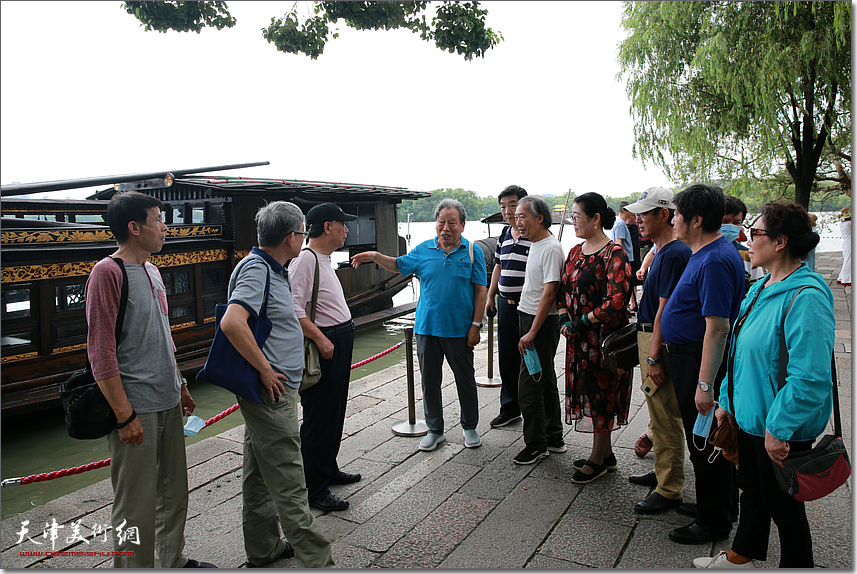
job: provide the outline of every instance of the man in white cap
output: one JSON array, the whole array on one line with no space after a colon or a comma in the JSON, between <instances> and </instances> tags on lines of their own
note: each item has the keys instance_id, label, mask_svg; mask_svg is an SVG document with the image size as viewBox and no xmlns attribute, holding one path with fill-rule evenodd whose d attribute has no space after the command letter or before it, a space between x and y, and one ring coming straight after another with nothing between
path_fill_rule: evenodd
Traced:
<instances>
[{"instance_id":1,"label":"man in white cap","mask_svg":"<svg viewBox=\"0 0 857 574\"><path fill-rule=\"evenodd\" d=\"M647 498L633 506L636 512L642 514L659 514L682 504L684 477L684 435L682 419L673 383L663 361L661 317L668 300L686 267L691 254L691 248L675 238L672 222L675 211L672 191L658 187L645 190L637 202L625 207L627 211L636 215L637 226L643 236L652 240L658 248L646 279L638 310L638 348L643 386L650 417L648 435L654 446L655 469L647 473L629 476L629 481L635 484L658 487Z\"/></svg>"},{"instance_id":2,"label":"man in white cap","mask_svg":"<svg viewBox=\"0 0 857 574\"><path fill-rule=\"evenodd\" d=\"M328 485L348 484L361 480L360 474L340 470L336 461L342 437L348 392L354 336L354 326L341 284L331 264L331 254L344 246L348 231L346 222L356 220L357 216L344 213L342 209L333 203L322 203L311 208L306 216L308 246L288 265L295 305L295 310L305 337L311 338L317 346L321 357L321 380L313 386L300 392L303 415L301 430L301 447L310 506L325 511L342 511L349 506L348 501L331 492ZM318 272L318 288L315 316L312 320L312 295L316 272Z\"/></svg>"}]
</instances>

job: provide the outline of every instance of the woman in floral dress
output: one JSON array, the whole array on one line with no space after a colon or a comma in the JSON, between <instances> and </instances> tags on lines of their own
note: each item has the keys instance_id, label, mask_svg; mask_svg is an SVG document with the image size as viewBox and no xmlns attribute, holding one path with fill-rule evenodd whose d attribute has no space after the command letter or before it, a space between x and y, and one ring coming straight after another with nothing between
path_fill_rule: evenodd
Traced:
<instances>
[{"instance_id":1,"label":"woman in floral dress","mask_svg":"<svg viewBox=\"0 0 857 574\"><path fill-rule=\"evenodd\" d=\"M576 483L588 483L617 468L616 458L612 450L611 431L628 422L631 388L631 373L617 376L601 366L600 340L629 322L627 307L630 295L630 265L621 245L614 244L603 231L612 228L616 215L600 194L590 192L575 198L572 210L572 220L576 235L585 241L571 249L565 262L557 297L560 316L561 332L567 339L566 360L566 397L565 402L566 424L574 422L576 431L593 433L593 448L588 458L575 461L576 472L571 480Z\"/></svg>"}]
</instances>

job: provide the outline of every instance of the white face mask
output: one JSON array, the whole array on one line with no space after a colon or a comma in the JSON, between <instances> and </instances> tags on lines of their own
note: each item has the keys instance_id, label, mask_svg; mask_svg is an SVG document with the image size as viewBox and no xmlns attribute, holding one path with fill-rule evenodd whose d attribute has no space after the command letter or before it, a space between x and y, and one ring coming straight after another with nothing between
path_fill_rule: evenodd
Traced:
<instances>
[{"instance_id":1,"label":"white face mask","mask_svg":"<svg viewBox=\"0 0 857 574\"><path fill-rule=\"evenodd\" d=\"M741 230L741 226L733 224L722 224L720 230L721 234L730 242L737 240L740 234Z\"/></svg>"}]
</instances>

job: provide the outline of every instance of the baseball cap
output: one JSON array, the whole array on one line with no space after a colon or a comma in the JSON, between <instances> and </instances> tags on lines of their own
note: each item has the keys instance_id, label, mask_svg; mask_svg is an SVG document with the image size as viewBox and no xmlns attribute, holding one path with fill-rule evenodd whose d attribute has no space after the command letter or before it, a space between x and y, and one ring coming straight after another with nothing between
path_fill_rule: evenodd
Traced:
<instances>
[{"instance_id":1,"label":"baseball cap","mask_svg":"<svg viewBox=\"0 0 857 574\"><path fill-rule=\"evenodd\" d=\"M354 215L346 214L340 207L332 203L322 203L311 208L306 215L305 220L308 225L322 225L326 222L333 221L354 221L358 217Z\"/></svg>"},{"instance_id":2,"label":"baseball cap","mask_svg":"<svg viewBox=\"0 0 857 574\"><path fill-rule=\"evenodd\" d=\"M624 208L627 211L637 214L644 213L656 208L676 209L673 200L674 193L667 189L660 187L653 187L645 190L635 203L629 205Z\"/></svg>"}]
</instances>

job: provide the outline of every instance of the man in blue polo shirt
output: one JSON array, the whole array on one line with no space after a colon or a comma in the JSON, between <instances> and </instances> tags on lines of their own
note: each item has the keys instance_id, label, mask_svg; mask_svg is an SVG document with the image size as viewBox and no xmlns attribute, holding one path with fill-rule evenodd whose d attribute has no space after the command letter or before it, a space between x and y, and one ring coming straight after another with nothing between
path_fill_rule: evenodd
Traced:
<instances>
[{"instance_id":1,"label":"man in blue polo shirt","mask_svg":"<svg viewBox=\"0 0 857 574\"><path fill-rule=\"evenodd\" d=\"M420 450L432 451L445 439L441 389L443 357L447 360L454 375L458 392L465 448L474 448L481 445L481 439L476 430L478 419L478 398L473 366L473 347L479 342L486 299L486 269L483 254L478 251L474 254L473 244L462 237L466 219L466 211L460 202L444 198L435 209L437 238L424 241L406 255L396 258L371 251L356 254L351 261L355 267L371 261L392 272L405 275L413 273L420 279L420 293L415 316L415 331L422 382L423 404L428 432L419 445Z\"/></svg>"},{"instance_id":2,"label":"man in blue polo shirt","mask_svg":"<svg viewBox=\"0 0 857 574\"><path fill-rule=\"evenodd\" d=\"M695 477L698 516L693 523L670 532L670 539L681 544L698 544L727 539L733 526L730 514L732 497L733 464L722 456L714 456L714 449L704 438L694 441L693 428L699 413L707 413L715 407L715 401L724 372L721 367L731 323L736 319L744 293L744 264L737 251L719 231L725 210L725 196L720 188L703 185L693 185L674 196L675 209L674 228L676 237L691 248L692 254L682 275L663 311L661 327L668 370L673 382Z\"/></svg>"},{"instance_id":3,"label":"man in blue polo shirt","mask_svg":"<svg viewBox=\"0 0 857 574\"><path fill-rule=\"evenodd\" d=\"M510 185L499 194L498 200L503 218L507 224L497 241L494 260L494 266L488 296L487 307L489 314L496 312L498 317L498 359L501 382L500 405L500 413L489 423L493 427L501 427L521 420L521 412L518 397L518 381L521 359L518 347L520 337L518 323L518 306L525 279L525 272L531 241L521 235L514 220L518 202L527 195L526 190L516 185Z\"/></svg>"}]
</instances>

